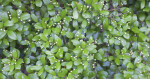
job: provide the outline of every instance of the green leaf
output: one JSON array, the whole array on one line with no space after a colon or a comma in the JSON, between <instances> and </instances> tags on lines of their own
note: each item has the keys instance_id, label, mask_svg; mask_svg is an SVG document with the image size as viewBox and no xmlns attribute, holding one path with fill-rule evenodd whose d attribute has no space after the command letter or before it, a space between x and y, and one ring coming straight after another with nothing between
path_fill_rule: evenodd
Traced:
<instances>
[{"instance_id":1,"label":"green leaf","mask_svg":"<svg viewBox=\"0 0 150 79\"><path fill-rule=\"evenodd\" d=\"M73 27L78 28L78 21L77 20L73 20Z\"/></svg>"},{"instance_id":2,"label":"green leaf","mask_svg":"<svg viewBox=\"0 0 150 79\"><path fill-rule=\"evenodd\" d=\"M6 64L10 64L11 60L10 62L10 59L3 58L2 61L2 63Z\"/></svg>"},{"instance_id":3,"label":"green leaf","mask_svg":"<svg viewBox=\"0 0 150 79\"><path fill-rule=\"evenodd\" d=\"M0 74L0 79L6 79L6 76L1 73Z\"/></svg>"},{"instance_id":4,"label":"green leaf","mask_svg":"<svg viewBox=\"0 0 150 79\"><path fill-rule=\"evenodd\" d=\"M81 45L83 49L84 48L86 47L86 43L83 41L81 41Z\"/></svg>"},{"instance_id":5,"label":"green leaf","mask_svg":"<svg viewBox=\"0 0 150 79\"><path fill-rule=\"evenodd\" d=\"M85 20L83 20L81 26L82 28L86 28L87 24L87 21Z\"/></svg>"},{"instance_id":6,"label":"green leaf","mask_svg":"<svg viewBox=\"0 0 150 79\"><path fill-rule=\"evenodd\" d=\"M80 52L81 54L81 48L79 47L76 47L73 51L77 56Z\"/></svg>"},{"instance_id":7,"label":"green leaf","mask_svg":"<svg viewBox=\"0 0 150 79\"><path fill-rule=\"evenodd\" d=\"M132 27L132 29L131 30L135 33L139 33L140 32L138 28L139 27Z\"/></svg>"},{"instance_id":8,"label":"green leaf","mask_svg":"<svg viewBox=\"0 0 150 79\"><path fill-rule=\"evenodd\" d=\"M39 79L38 75L36 74L38 73L34 73L29 75L29 79Z\"/></svg>"},{"instance_id":9,"label":"green leaf","mask_svg":"<svg viewBox=\"0 0 150 79\"><path fill-rule=\"evenodd\" d=\"M29 64L30 63L30 59L29 58L25 58L25 64Z\"/></svg>"},{"instance_id":10,"label":"green leaf","mask_svg":"<svg viewBox=\"0 0 150 79\"><path fill-rule=\"evenodd\" d=\"M69 53L65 53L65 60L69 61L71 58L71 54Z\"/></svg>"},{"instance_id":11,"label":"green leaf","mask_svg":"<svg viewBox=\"0 0 150 79\"><path fill-rule=\"evenodd\" d=\"M101 69L98 73L99 77L103 76L107 77L108 75L108 73L106 71L102 70Z\"/></svg>"},{"instance_id":12,"label":"green leaf","mask_svg":"<svg viewBox=\"0 0 150 79\"><path fill-rule=\"evenodd\" d=\"M14 24L14 22L12 21L7 20L4 24L4 26L13 26Z\"/></svg>"},{"instance_id":13,"label":"green leaf","mask_svg":"<svg viewBox=\"0 0 150 79\"><path fill-rule=\"evenodd\" d=\"M6 35L7 31L1 30L0 31L0 39L1 39Z\"/></svg>"},{"instance_id":14,"label":"green leaf","mask_svg":"<svg viewBox=\"0 0 150 79\"><path fill-rule=\"evenodd\" d=\"M111 45L114 44L115 40L114 42L114 38L111 38L109 41L110 46Z\"/></svg>"},{"instance_id":15,"label":"green leaf","mask_svg":"<svg viewBox=\"0 0 150 79\"><path fill-rule=\"evenodd\" d=\"M87 3L85 4L91 4L92 2L92 0L83 0Z\"/></svg>"},{"instance_id":16,"label":"green leaf","mask_svg":"<svg viewBox=\"0 0 150 79\"><path fill-rule=\"evenodd\" d=\"M44 66L46 64L46 60L44 55L43 54L40 58L41 61Z\"/></svg>"},{"instance_id":17,"label":"green leaf","mask_svg":"<svg viewBox=\"0 0 150 79\"><path fill-rule=\"evenodd\" d=\"M15 65L15 69L20 70L21 68L21 64L17 63Z\"/></svg>"},{"instance_id":18,"label":"green leaf","mask_svg":"<svg viewBox=\"0 0 150 79\"><path fill-rule=\"evenodd\" d=\"M50 0L43 0L44 4L46 5L50 4Z\"/></svg>"},{"instance_id":19,"label":"green leaf","mask_svg":"<svg viewBox=\"0 0 150 79\"><path fill-rule=\"evenodd\" d=\"M73 64L71 60L70 62L67 62L66 65L66 69L71 69Z\"/></svg>"},{"instance_id":20,"label":"green leaf","mask_svg":"<svg viewBox=\"0 0 150 79\"><path fill-rule=\"evenodd\" d=\"M61 70L61 66L60 62L57 62L56 64L56 68L59 72L60 68Z\"/></svg>"},{"instance_id":21,"label":"green leaf","mask_svg":"<svg viewBox=\"0 0 150 79\"><path fill-rule=\"evenodd\" d=\"M0 28L4 27L3 26L3 23L1 21L0 23Z\"/></svg>"},{"instance_id":22,"label":"green leaf","mask_svg":"<svg viewBox=\"0 0 150 79\"><path fill-rule=\"evenodd\" d=\"M76 46L81 44L80 43L79 41L74 39L75 40L71 40L71 42L74 43L72 44Z\"/></svg>"},{"instance_id":23,"label":"green leaf","mask_svg":"<svg viewBox=\"0 0 150 79\"><path fill-rule=\"evenodd\" d=\"M1 15L0 18L2 21L8 21L8 14L5 12L0 12Z\"/></svg>"},{"instance_id":24,"label":"green leaf","mask_svg":"<svg viewBox=\"0 0 150 79\"><path fill-rule=\"evenodd\" d=\"M67 13L67 9L64 9L60 14L62 18L65 17Z\"/></svg>"},{"instance_id":25,"label":"green leaf","mask_svg":"<svg viewBox=\"0 0 150 79\"><path fill-rule=\"evenodd\" d=\"M146 38L145 34L141 33L139 33L140 40L141 38L144 42L146 39Z\"/></svg>"},{"instance_id":26,"label":"green leaf","mask_svg":"<svg viewBox=\"0 0 150 79\"><path fill-rule=\"evenodd\" d=\"M79 15L77 9L74 9L73 12L73 17L74 19L78 19Z\"/></svg>"},{"instance_id":27,"label":"green leaf","mask_svg":"<svg viewBox=\"0 0 150 79\"><path fill-rule=\"evenodd\" d=\"M88 12L84 13L82 13L82 16L85 18L91 18L91 14Z\"/></svg>"},{"instance_id":28,"label":"green leaf","mask_svg":"<svg viewBox=\"0 0 150 79\"><path fill-rule=\"evenodd\" d=\"M85 70L88 66L88 61L85 61L84 64L84 68Z\"/></svg>"},{"instance_id":29,"label":"green leaf","mask_svg":"<svg viewBox=\"0 0 150 79\"><path fill-rule=\"evenodd\" d=\"M119 0L112 0L113 7L117 8L116 7L118 6L119 2Z\"/></svg>"},{"instance_id":30,"label":"green leaf","mask_svg":"<svg viewBox=\"0 0 150 79\"><path fill-rule=\"evenodd\" d=\"M142 10L145 6L145 0L142 0L141 4L141 8Z\"/></svg>"},{"instance_id":31,"label":"green leaf","mask_svg":"<svg viewBox=\"0 0 150 79\"><path fill-rule=\"evenodd\" d=\"M78 65L77 67L78 71L78 73L82 73L83 71L83 66L82 65Z\"/></svg>"},{"instance_id":32,"label":"green leaf","mask_svg":"<svg viewBox=\"0 0 150 79\"><path fill-rule=\"evenodd\" d=\"M58 77L65 77L68 71L66 70L68 69L63 69L57 73Z\"/></svg>"},{"instance_id":33,"label":"green leaf","mask_svg":"<svg viewBox=\"0 0 150 79\"><path fill-rule=\"evenodd\" d=\"M124 79L122 74L116 73L118 74L115 74L113 78L116 79Z\"/></svg>"},{"instance_id":34,"label":"green leaf","mask_svg":"<svg viewBox=\"0 0 150 79\"><path fill-rule=\"evenodd\" d=\"M140 21L144 21L146 17L146 14L144 13L139 13L139 19Z\"/></svg>"},{"instance_id":35,"label":"green leaf","mask_svg":"<svg viewBox=\"0 0 150 79\"><path fill-rule=\"evenodd\" d=\"M56 45L60 47L62 43L61 39L57 36L55 34L55 43L58 44Z\"/></svg>"},{"instance_id":36,"label":"green leaf","mask_svg":"<svg viewBox=\"0 0 150 79\"><path fill-rule=\"evenodd\" d=\"M40 38L44 41L47 41L47 37L43 34L40 34Z\"/></svg>"},{"instance_id":37,"label":"green leaf","mask_svg":"<svg viewBox=\"0 0 150 79\"><path fill-rule=\"evenodd\" d=\"M125 32L124 36L123 34L124 38L129 39L130 37L129 33Z\"/></svg>"},{"instance_id":38,"label":"green leaf","mask_svg":"<svg viewBox=\"0 0 150 79\"><path fill-rule=\"evenodd\" d=\"M30 18L30 14L28 13L24 13L20 16L21 20L26 20Z\"/></svg>"},{"instance_id":39,"label":"green leaf","mask_svg":"<svg viewBox=\"0 0 150 79\"><path fill-rule=\"evenodd\" d=\"M38 73L39 76L41 76L44 71L44 67L43 69L42 67Z\"/></svg>"},{"instance_id":40,"label":"green leaf","mask_svg":"<svg viewBox=\"0 0 150 79\"><path fill-rule=\"evenodd\" d=\"M74 61L74 65L78 65L82 62L80 61L82 60L78 59Z\"/></svg>"},{"instance_id":41,"label":"green leaf","mask_svg":"<svg viewBox=\"0 0 150 79\"><path fill-rule=\"evenodd\" d=\"M103 15L109 15L109 11L103 10L99 12Z\"/></svg>"},{"instance_id":42,"label":"green leaf","mask_svg":"<svg viewBox=\"0 0 150 79\"><path fill-rule=\"evenodd\" d=\"M90 44L92 45L89 45L85 48L89 51L91 51L95 49L96 47L96 45Z\"/></svg>"},{"instance_id":43,"label":"green leaf","mask_svg":"<svg viewBox=\"0 0 150 79\"><path fill-rule=\"evenodd\" d=\"M72 74L73 73L69 73L67 77L69 79L75 79Z\"/></svg>"},{"instance_id":44,"label":"green leaf","mask_svg":"<svg viewBox=\"0 0 150 79\"><path fill-rule=\"evenodd\" d=\"M48 11L48 12L50 16L54 16L56 14L55 11L56 10L50 10L52 11Z\"/></svg>"},{"instance_id":45,"label":"green leaf","mask_svg":"<svg viewBox=\"0 0 150 79\"><path fill-rule=\"evenodd\" d=\"M10 65L10 71L11 73L14 69L15 68L14 65Z\"/></svg>"},{"instance_id":46,"label":"green leaf","mask_svg":"<svg viewBox=\"0 0 150 79\"><path fill-rule=\"evenodd\" d=\"M13 40L17 40L17 38L16 33L10 30L7 32L8 37Z\"/></svg>"},{"instance_id":47,"label":"green leaf","mask_svg":"<svg viewBox=\"0 0 150 79\"><path fill-rule=\"evenodd\" d=\"M41 29L39 30L43 29L42 24L38 22L39 23L37 23L33 26L37 29Z\"/></svg>"},{"instance_id":48,"label":"green leaf","mask_svg":"<svg viewBox=\"0 0 150 79\"><path fill-rule=\"evenodd\" d=\"M68 48L67 47L63 47L63 51L66 52L68 51Z\"/></svg>"},{"instance_id":49,"label":"green leaf","mask_svg":"<svg viewBox=\"0 0 150 79\"><path fill-rule=\"evenodd\" d=\"M59 22L62 18L59 16L54 16L53 19L54 22Z\"/></svg>"},{"instance_id":50,"label":"green leaf","mask_svg":"<svg viewBox=\"0 0 150 79\"><path fill-rule=\"evenodd\" d=\"M32 13L31 16L32 20L36 22L38 22L38 19L36 15Z\"/></svg>"},{"instance_id":51,"label":"green leaf","mask_svg":"<svg viewBox=\"0 0 150 79\"><path fill-rule=\"evenodd\" d=\"M33 70L38 71L43 67L38 65L37 66L35 65L33 66L31 66L30 69Z\"/></svg>"},{"instance_id":52,"label":"green leaf","mask_svg":"<svg viewBox=\"0 0 150 79\"><path fill-rule=\"evenodd\" d=\"M61 48L60 47L56 55L58 59L59 58L63 58L63 49Z\"/></svg>"},{"instance_id":53,"label":"green leaf","mask_svg":"<svg viewBox=\"0 0 150 79\"><path fill-rule=\"evenodd\" d=\"M7 39L3 39L3 43L6 45L9 45L9 41Z\"/></svg>"},{"instance_id":54,"label":"green leaf","mask_svg":"<svg viewBox=\"0 0 150 79\"><path fill-rule=\"evenodd\" d=\"M134 64L139 63L141 62L142 58L139 56L135 58Z\"/></svg>"},{"instance_id":55,"label":"green leaf","mask_svg":"<svg viewBox=\"0 0 150 79\"><path fill-rule=\"evenodd\" d=\"M118 57L117 59L116 57L115 62L117 65L120 65L120 61Z\"/></svg>"},{"instance_id":56,"label":"green leaf","mask_svg":"<svg viewBox=\"0 0 150 79\"><path fill-rule=\"evenodd\" d=\"M78 3L77 7L79 11L82 11L83 5L82 3Z\"/></svg>"},{"instance_id":57,"label":"green leaf","mask_svg":"<svg viewBox=\"0 0 150 79\"><path fill-rule=\"evenodd\" d=\"M127 66L127 68L134 68L134 65L132 63L128 63Z\"/></svg>"},{"instance_id":58,"label":"green leaf","mask_svg":"<svg viewBox=\"0 0 150 79\"><path fill-rule=\"evenodd\" d=\"M42 5L42 1L40 0L36 0L35 2L36 6L41 7Z\"/></svg>"},{"instance_id":59,"label":"green leaf","mask_svg":"<svg viewBox=\"0 0 150 79\"><path fill-rule=\"evenodd\" d=\"M16 59L20 57L20 51L16 49L15 48L12 52L12 56Z\"/></svg>"},{"instance_id":60,"label":"green leaf","mask_svg":"<svg viewBox=\"0 0 150 79\"><path fill-rule=\"evenodd\" d=\"M75 35L71 32L67 32L66 36L69 38L73 38L74 36Z\"/></svg>"},{"instance_id":61,"label":"green leaf","mask_svg":"<svg viewBox=\"0 0 150 79\"><path fill-rule=\"evenodd\" d=\"M98 60L102 60L102 55L101 57L100 53L96 53L94 56L95 59Z\"/></svg>"},{"instance_id":62,"label":"green leaf","mask_svg":"<svg viewBox=\"0 0 150 79\"><path fill-rule=\"evenodd\" d=\"M89 53L88 49L83 49L83 53L84 55L88 55Z\"/></svg>"},{"instance_id":63,"label":"green leaf","mask_svg":"<svg viewBox=\"0 0 150 79\"><path fill-rule=\"evenodd\" d=\"M53 10L54 9L54 5L49 5L51 4L47 5L47 10Z\"/></svg>"}]
</instances>

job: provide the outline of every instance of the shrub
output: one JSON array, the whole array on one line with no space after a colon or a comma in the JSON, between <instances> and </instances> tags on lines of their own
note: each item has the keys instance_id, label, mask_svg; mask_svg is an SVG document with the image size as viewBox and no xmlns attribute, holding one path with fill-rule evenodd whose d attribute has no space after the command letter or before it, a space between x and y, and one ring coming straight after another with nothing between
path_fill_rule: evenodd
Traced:
<instances>
[{"instance_id":1,"label":"shrub","mask_svg":"<svg viewBox=\"0 0 150 79\"><path fill-rule=\"evenodd\" d=\"M8 0L0 0L0 69L0 79L76 79L117 79L150 79L150 56L149 58L150 50L150 0L72 0Z\"/></svg>"}]
</instances>

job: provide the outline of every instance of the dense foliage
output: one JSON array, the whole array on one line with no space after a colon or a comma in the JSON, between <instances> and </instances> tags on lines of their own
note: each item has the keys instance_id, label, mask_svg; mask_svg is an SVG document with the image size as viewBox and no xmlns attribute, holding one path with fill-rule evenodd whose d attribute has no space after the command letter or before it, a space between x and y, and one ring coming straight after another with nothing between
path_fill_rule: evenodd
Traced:
<instances>
[{"instance_id":1,"label":"dense foliage","mask_svg":"<svg viewBox=\"0 0 150 79\"><path fill-rule=\"evenodd\" d=\"M150 79L150 56L149 58L150 50L150 0L0 0L0 79Z\"/></svg>"}]
</instances>

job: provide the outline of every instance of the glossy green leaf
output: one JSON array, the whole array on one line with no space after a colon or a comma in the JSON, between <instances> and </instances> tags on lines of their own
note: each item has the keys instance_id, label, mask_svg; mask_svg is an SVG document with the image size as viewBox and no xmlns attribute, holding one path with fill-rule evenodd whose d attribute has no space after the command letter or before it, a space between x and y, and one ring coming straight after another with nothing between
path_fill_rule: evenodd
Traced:
<instances>
[{"instance_id":1,"label":"glossy green leaf","mask_svg":"<svg viewBox=\"0 0 150 79\"><path fill-rule=\"evenodd\" d=\"M109 11L103 10L99 12L103 15L109 15Z\"/></svg>"},{"instance_id":2,"label":"glossy green leaf","mask_svg":"<svg viewBox=\"0 0 150 79\"><path fill-rule=\"evenodd\" d=\"M134 33L139 33L140 32L138 28L137 27L133 27L132 30Z\"/></svg>"},{"instance_id":3,"label":"glossy green leaf","mask_svg":"<svg viewBox=\"0 0 150 79\"><path fill-rule=\"evenodd\" d=\"M110 46L111 45L115 42L114 39L115 38L111 38L109 41Z\"/></svg>"},{"instance_id":4,"label":"glossy green leaf","mask_svg":"<svg viewBox=\"0 0 150 79\"><path fill-rule=\"evenodd\" d=\"M89 51L91 51L95 49L96 47L96 45L91 44L93 45L89 45L85 48Z\"/></svg>"},{"instance_id":5,"label":"glossy green leaf","mask_svg":"<svg viewBox=\"0 0 150 79\"><path fill-rule=\"evenodd\" d=\"M114 75L114 79L124 79L123 75L118 73Z\"/></svg>"},{"instance_id":6,"label":"glossy green leaf","mask_svg":"<svg viewBox=\"0 0 150 79\"><path fill-rule=\"evenodd\" d=\"M37 23L33 26L37 29L43 29L42 24L41 23Z\"/></svg>"},{"instance_id":7,"label":"glossy green leaf","mask_svg":"<svg viewBox=\"0 0 150 79\"><path fill-rule=\"evenodd\" d=\"M142 10L145 6L145 0L142 0L141 3L141 8Z\"/></svg>"},{"instance_id":8,"label":"glossy green leaf","mask_svg":"<svg viewBox=\"0 0 150 79\"><path fill-rule=\"evenodd\" d=\"M42 5L42 1L40 0L36 0L35 2L36 6L41 7Z\"/></svg>"},{"instance_id":9,"label":"glossy green leaf","mask_svg":"<svg viewBox=\"0 0 150 79\"><path fill-rule=\"evenodd\" d=\"M84 64L84 68L85 70L88 66L88 61L85 61Z\"/></svg>"},{"instance_id":10,"label":"glossy green leaf","mask_svg":"<svg viewBox=\"0 0 150 79\"><path fill-rule=\"evenodd\" d=\"M32 20L36 22L38 22L38 19L36 15L32 13L31 16Z\"/></svg>"},{"instance_id":11,"label":"glossy green leaf","mask_svg":"<svg viewBox=\"0 0 150 79\"><path fill-rule=\"evenodd\" d=\"M71 60L70 62L67 62L66 65L66 69L71 69L73 64Z\"/></svg>"},{"instance_id":12,"label":"glossy green leaf","mask_svg":"<svg viewBox=\"0 0 150 79\"><path fill-rule=\"evenodd\" d=\"M0 12L1 16L0 17L2 21L7 21L8 19L8 14L5 12Z\"/></svg>"},{"instance_id":13,"label":"glossy green leaf","mask_svg":"<svg viewBox=\"0 0 150 79\"><path fill-rule=\"evenodd\" d=\"M78 59L74 61L74 65L78 65L82 62L80 61L82 60Z\"/></svg>"},{"instance_id":14,"label":"glossy green leaf","mask_svg":"<svg viewBox=\"0 0 150 79\"><path fill-rule=\"evenodd\" d=\"M30 18L30 14L28 13L23 13L20 17L21 20L26 20Z\"/></svg>"},{"instance_id":15,"label":"glossy green leaf","mask_svg":"<svg viewBox=\"0 0 150 79\"><path fill-rule=\"evenodd\" d=\"M84 0L87 4L91 4L93 2L90 0Z\"/></svg>"},{"instance_id":16,"label":"glossy green leaf","mask_svg":"<svg viewBox=\"0 0 150 79\"><path fill-rule=\"evenodd\" d=\"M85 18L91 18L91 14L88 12L84 13L82 13L82 16Z\"/></svg>"},{"instance_id":17,"label":"glossy green leaf","mask_svg":"<svg viewBox=\"0 0 150 79\"><path fill-rule=\"evenodd\" d=\"M14 22L12 21L7 20L4 24L4 26L13 26L14 24Z\"/></svg>"},{"instance_id":18,"label":"glossy green leaf","mask_svg":"<svg viewBox=\"0 0 150 79\"><path fill-rule=\"evenodd\" d=\"M87 21L85 20L83 20L81 26L82 28L86 28L87 24Z\"/></svg>"},{"instance_id":19,"label":"glossy green leaf","mask_svg":"<svg viewBox=\"0 0 150 79\"><path fill-rule=\"evenodd\" d=\"M40 34L40 38L44 41L47 41L47 37L43 34Z\"/></svg>"},{"instance_id":20,"label":"glossy green leaf","mask_svg":"<svg viewBox=\"0 0 150 79\"><path fill-rule=\"evenodd\" d=\"M127 68L134 68L133 64L132 63L128 63Z\"/></svg>"},{"instance_id":21,"label":"glossy green leaf","mask_svg":"<svg viewBox=\"0 0 150 79\"><path fill-rule=\"evenodd\" d=\"M77 9L74 9L73 12L73 17L74 19L78 19L79 15Z\"/></svg>"},{"instance_id":22,"label":"glossy green leaf","mask_svg":"<svg viewBox=\"0 0 150 79\"><path fill-rule=\"evenodd\" d=\"M96 53L94 56L95 59L98 60L102 60L102 55L101 57L100 53Z\"/></svg>"},{"instance_id":23,"label":"glossy green leaf","mask_svg":"<svg viewBox=\"0 0 150 79\"><path fill-rule=\"evenodd\" d=\"M7 31L1 30L0 31L0 39L1 39L6 35Z\"/></svg>"},{"instance_id":24,"label":"glossy green leaf","mask_svg":"<svg viewBox=\"0 0 150 79\"><path fill-rule=\"evenodd\" d=\"M41 61L44 66L46 63L45 56L43 54L40 58Z\"/></svg>"},{"instance_id":25,"label":"glossy green leaf","mask_svg":"<svg viewBox=\"0 0 150 79\"><path fill-rule=\"evenodd\" d=\"M56 68L59 72L60 68L61 70L61 66L60 62L57 62L56 64Z\"/></svg>"},{"instance_id":26,"label":"glossy green leaf","mask_svg":"<svg viewBox=\"0 0 150 79\"><path fill-rule=\"evenodd\" d=\"M10 30L7 32L8 37L13 40L17 40L17 38L16 33Z\"/></svg>"},{"instance_id":27,"label":"glossy green leaf","mask_svg":"<svg viewBox=\"0 0 150 79\"><path fill-rule=\"evenodd\" d=\"M73 38L74 36L74 34L70 32L67 32L66 36L69 38Z\"/></svg>"},{"instance_id":28,"label":"glossy green leaf","mask_svg":"<svg viewBox=\"0 0 150 79\"><path fill-rule=\"evenodd\" d=\"M47 5L50 3L50 0L43 0L44 4Z\"/></svg>"},{"instance_id":29,"label":"glossy green leaf","mask_svg":"<svg viewBox=\"0 0 150 79\"><path fill-rule=\"evenodd\" d=\"M80 42L77 40L71 40L73 44L73 45L77 46L75 45L80 45Z\"/></svg>"},{"instance_id":30,"label":"glossy green leaf","mask_svg":"<svg viewBox=\"0 0 150 79\"><path fill-rule=\"evenodd\" d=\"M30 69L33 70L38 71L43 67L41 66L37 66L39 65L35 66L31 66Z\"/></svg>"}]
</instances>

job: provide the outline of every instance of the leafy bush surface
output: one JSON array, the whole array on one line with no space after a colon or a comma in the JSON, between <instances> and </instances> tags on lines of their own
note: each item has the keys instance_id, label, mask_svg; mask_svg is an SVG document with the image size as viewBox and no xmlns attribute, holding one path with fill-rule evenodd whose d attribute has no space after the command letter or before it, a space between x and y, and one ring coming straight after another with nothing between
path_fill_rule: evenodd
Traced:
<instances>
[{"instance_id":1,"label":"leafy bush surface","mask_svg":"<svg viewBox=\"0 0 150 79\"><path fill-rule=\"evenodd\" d=\"M150 56L149 58L150 50L150 0L0 0L0 79L150 79Z\"/></svg>"}]
</instances>

